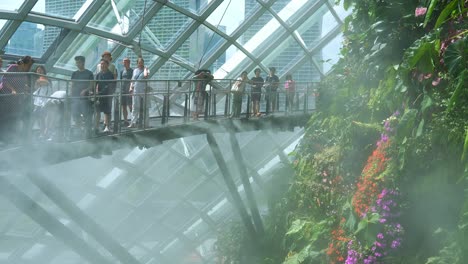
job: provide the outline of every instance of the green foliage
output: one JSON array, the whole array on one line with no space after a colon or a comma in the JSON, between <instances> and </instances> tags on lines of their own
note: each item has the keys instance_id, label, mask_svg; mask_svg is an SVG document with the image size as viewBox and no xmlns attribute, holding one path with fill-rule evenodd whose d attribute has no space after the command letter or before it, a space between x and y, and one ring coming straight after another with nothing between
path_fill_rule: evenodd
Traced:
<instances>
[{"instance_id":1,"label":"green foliage","mask_svg":"<svg viewBox=\"0 0 468 264\"><path fill-rule=\"evenodd\" d=\"M332 263L329 252L346 254L346 237L357 239L369 249L379 231L378 214L370 213L361 219L355 215L351 201L359 177L380 136L385 130L381 122L397 111L401 112L388 153L387 167L376 177L392 187L400 186L405 198L406 209L402 216L402 224L405 228L404 247L400 253L387 257L385 263L468 263L468 245L464 240L468 235L468 168L466 164L468 149L468 72L466 16L467 8L463 0L442 1L438 0L410 1L342 0L345 9L352 9L352 15L345 19L343 36L345 40L341 52L342 57L334 67L332 73L324 78L319 86L318 110L310 119L304 136L296 152L295 175L291 182L281 184L289 186L287 193L279 199L269 198L270 217L265 218L267 232L257 253L251 253L245 246L246 242L237 228L228 237L244 246L239 248L231 244L231 253L225 253L233 260L240 259L239 255L259 255L264 263ZM414 9L423 5L427 7L426 17L415 17ZM337 244L330 247L331 240L339 240Z\"/></svg>"},{"instance_id":2,"label":"green foliage","mask_svg":"<svg viewBox=\"0 0 468 264\"><path fill-rule=\"evenodd\" d=\"M377 235L380 231L380 230L377 224L380 217L380 215L376 213L372 213L372 214L367 215L362 219L360 221L356 230L354 234L355 235L359 238L359 241L364 242L366 247L371 247L373 242L374 242Z\"/></svg>"},{"instance_id":3,"label":"green foliage","mask_svg":"<svg viewBox=\"0 0 468 264\"><path fill-rule=\"evenodd\" d=\"M383 78L379 83L378 87L371 90L371 95L368 103L369 109L375 113L381 113L377 115L381 119L385 117L390 115L394 109L398 109L401 103L403 93L399 92L399 89L401 89L403 84L398 77L398 65L390 65L386 70L385 74Z\"/></svg>"},{"instance_id":4,"label":"green foliage","mask_svg":"<svg viewBox=\"0 0 468 264\"><path fill-rule=\"evenodd\" d=\"M425 17L424 23L424 27L426 27L429 21L430 20L435 7L436 7L437 3L438 5L439 0L431 0L430 4Z\"/></svg>"},{"instance_id":5,"label":"green foliage","mask_svg":"<svg viewBox=\"0 0 468 264\"><path fill-rule=\"evenodd\" d=\"M296 241L309 242L314 243L326 230L327 222L323 221L318 223L316 223L306 220L300 219L296 219L292 224L290 228L286 233L286 239L293 242L290 247L293 251L297 246Z\"/></svg>"},{"instance_id":6,"label":"green foliage","mask_svg":"<svg viewBox=\"0 0 468 264\"><path fill-rule=\"evenodd\" d=\"M453 0L449 3L447 4L443 10L437 20L434 27L435 29L439 28L442 24L446 22L447 18L452 15L455 17L456 16L460 13L456 12L459 10L462 10L462 8L458 9L458 6L464 6L463 1L464 0ZM466 9L465 7L465 11L466 13Z\"/></svg>"},{"instance_id":7,"label":"green foliage","mask_svg":"<svg viewBox=\"0 0 468 264\"><path fill-rule=\"evenodd\" d=\"M397 135L401 138L414 135L413 134L413 133L415 126L418 110L416 109L405 109L405 111L402 116L400 120L399 125L397 129Z\"/></svg>"},{"instance_id":8,"label":"green foliage","mask_svg":"<svg viewBox=\"0 0 468 264\"><path fill-rule=\"evenodd\" d=\"M468 152L468 127L464 130L466 131L465 134L466 134L465 137L461 159L462 162L466 161L466 156Z\"/></svg>"},{"instance_id":9,"label":"green foliage","mask_svg":"<svg viewBox=\"0 0 468 264\"><path fill-rule=\"evenodd\" d=\"M458 243L460 236L454 233L451 233L443 244L447 244L439 251L437 256L429 257L425 263L426 264L438 264L461 263L465 263L463 255L463 246Z\"/></svg>"},{"instance_id":10,"label":"green foliage","mask_svg":"<svg viewBox=\"0 0 468 264\"><path fill-rule=\"evenodd\" d=\"M444 56L444 62L448 69L448 73L453 76L457 76L461 75L462 71L468 69L468 36L462 39L457 41L449 46L446 50Z\"/></svg>"},{"instance_id":11,"label":"green foliage","mask_svg":"<svg viewBox=\"0 0 468 264\"><path fill-rule=\"evenodd\" d=\"M447 109L447 113L449 113L454 110L455 107L459 105L464 105L465 102L466 104L466 98L461 98L464 96L466 97L466 86L468 78L468 69L467 69L462 72L462 73L455 86L455 90L450 98Z\"/></svg>"},{"instance_id":12,"label":"green foliage","mask_svg":"<svg viewBox=\"0 0 468 264\"><path fill-rule=\"evenodd\" d=\"M431 41L424 39L418 39L413 47L409 49L408 56L408 63L410 68L417 68L424 73L429 73L433 71L435 67L435 62L438 56L436 46L437 42L433 40Z\"/></svg>"},{"instance_id":13,"label":"green foliage","mask_svg":"<svg viewBox=\"0 0 468 264\"><path fill-rule=\"evenodd\" d=\"M311 245L307 245L306 247L302 249L299 253L288 256L286 260L282 263L285 264L294 264L307 263L311 263L311 261L317 258L320 254L321 253L312 250L312 246Z\"/></svg>"}]
</instances>

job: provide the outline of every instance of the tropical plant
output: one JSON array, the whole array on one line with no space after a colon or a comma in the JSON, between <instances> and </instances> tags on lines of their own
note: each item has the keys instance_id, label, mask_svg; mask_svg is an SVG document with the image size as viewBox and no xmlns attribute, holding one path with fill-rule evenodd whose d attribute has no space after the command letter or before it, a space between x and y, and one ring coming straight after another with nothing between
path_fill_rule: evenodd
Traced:
<instances>
[{"instance_id":1,"label":"tropical plant","mask_svg":"<svg viewBox=\"0 0 468 264\"><path fill-rule=\"evenodd\" d=\"M424 0L418 1L342 0L344 7L353 9L343 26L344 40L340 59L330 75L326 76L319 85L318 111L312 115L303 138L295 153L295 174L288 190L283 199L272 206L276 229L267 229L267 238L276 237L270 245L274 252L264 251L264 263L336 263L468 263L468 246L465 240L468 235L468 91L468 33L467 26L468 2L461 0Z\"/></svg>"}]
</instances>

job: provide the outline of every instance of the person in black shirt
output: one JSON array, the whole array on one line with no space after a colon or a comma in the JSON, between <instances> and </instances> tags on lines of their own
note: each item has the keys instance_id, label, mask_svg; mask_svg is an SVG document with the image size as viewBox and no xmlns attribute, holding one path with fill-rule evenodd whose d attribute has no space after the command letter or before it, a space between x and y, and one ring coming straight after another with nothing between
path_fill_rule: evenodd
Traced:
<instances>
[{"instance_id":1,"label":"person in black shirt","mask_svg":"<svg viewBox=\"0 0 468 264\"><path fill-rule=\"evenodd\" d=\"M133 69L131 68L130 67L130 59L128 58L124 58L123 61L124 69L121 70L120 75L120 79L123 80L130 80L128 81L122 81L121 91L122 95L121 100L122 113L123 115L124 125L127 126L129 125L128 118L128 111L132 112L132 96L130 90L131 81L133 73Z\"/></svg>"},{"instance_id":2,"label":"person in black shirt","mask_svg":"<svg viewBox=\"0 0 468 264\"><path fill-rule=\"evenodd\" d=\"M104 128L103 132L110 132L110 126L109 128L111 118L112 104L113 99L111 95L114 93L115 89L114 75L108 70L109 62L106 60L102 59L100 63L100 72L96 74L96 81L95 92L99 97L96 114L96 131L98 131L99 124L100 120L100 113L103 112L104 114Z\"/></svg>"},{"instance_id":3,"label":"person in black shirt","mask_svg":"<svg viewBox=\"0 0 468 264\"><path fill-rule=\"evenodd\" d=\"M277 75L275 75L276 71L276 67L271 67L269 68L270 72L268 77L267 75L265 82L267 103L267 111L274 112L277 108L277 91L279 84L279 79Z\"/></svg>"},{"instance_id":4,"label":"person in black shirt","mask_svg":"<svg viewBox=\"0 0 468 264\"><path fill-rule=\"evenodd\" d=\"M72 73L71 80L71 91L70 93L72 97L71 102L71 107L72 117L75 123L79 126L83 126L88 132L91 128L92 120L92 106L91 102L88 97L91 93L92 82L94 79L93 73L89 70L85 68L85 56L75 56L75 63L78 69Z\"/></svg>"},{"instance_id":5,"label":"person in black shirt","mask_svg":"<svg viewBox=\"0 0 468 264\"><path fill-rule=\"evenodd\" d=\"M264 79L260 76L261 70L260 68L256 68L254 71L255 75L255 77L251 78L252 89L252 93L251 97L252 105L253 115L258 117L261 115L260 110L261 89L264 83Z\"/></svg>"}]
</instances>

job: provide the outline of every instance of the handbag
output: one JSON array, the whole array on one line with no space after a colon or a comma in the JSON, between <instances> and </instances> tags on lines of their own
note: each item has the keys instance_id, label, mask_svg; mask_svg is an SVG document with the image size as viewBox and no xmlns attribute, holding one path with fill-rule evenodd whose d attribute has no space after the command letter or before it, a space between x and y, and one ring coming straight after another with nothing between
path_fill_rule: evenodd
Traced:
<instances>
[{"instance_id":1,"label":"handbag","mask_svg":"<svg viewBox=\"0 0 468 264\"><path fill-rule=\"evenodd\" d=\"M234 92L238 92L242 93L243 91L243 87L244 89L243 85L241 88L242 81L243 80L239 78L239 79L236 80L236 81L231 88L231 91Z\"/></svg>"}]
</instances>

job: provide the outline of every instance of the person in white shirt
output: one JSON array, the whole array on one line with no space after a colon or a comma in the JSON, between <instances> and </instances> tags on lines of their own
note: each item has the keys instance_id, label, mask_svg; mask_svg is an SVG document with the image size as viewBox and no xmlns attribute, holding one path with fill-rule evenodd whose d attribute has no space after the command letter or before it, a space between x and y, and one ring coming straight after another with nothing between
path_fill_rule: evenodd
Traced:
<instances>
[{"instance_id":1,"label":"person in white shirt","mask_svg":"<svg viewBox=\"0 0 468 264\"><path fill-rule=\"evenodd\" d=\"M146 105L143 115L145 116L145 120L144 124L149 125L149 110L150 104L149 100L145 103L144 103L147 84L144 80L148 78L149 72L148 68L145 67L144 63L144 59L140 57L137 61L137 68L133 69L132 81L129 92L133 93L132 106L132 118L128 128L135 128L140 117L140 108Z\"/></svg>"}]
</instances>

